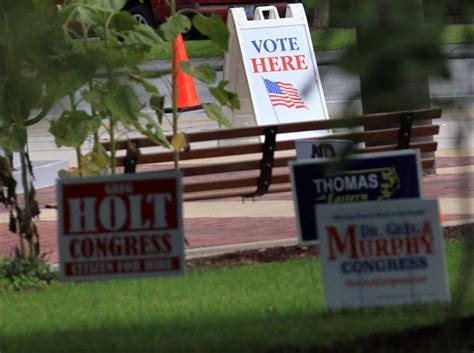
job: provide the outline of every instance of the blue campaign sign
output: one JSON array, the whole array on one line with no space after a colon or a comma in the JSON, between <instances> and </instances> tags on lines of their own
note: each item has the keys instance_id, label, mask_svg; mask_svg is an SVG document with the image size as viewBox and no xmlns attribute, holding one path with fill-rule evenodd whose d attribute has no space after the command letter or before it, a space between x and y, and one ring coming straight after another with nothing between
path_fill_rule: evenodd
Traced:
<instances>
[{"instance_id":1,"label":"blue campaign sign","mask_svg":"<svg viewBox=\"0 0 474 353\"><path fill-rule=\"evenodd\" d=\"M368 201L379 201L391 199L410 198L418 198L422 196L420 157L418 151L410 150L375 153L353 156L342 161L331 159L324 159L297 161L290 163L290 170L299 239L302 243L313 242L318 239L315 212L315 207L320 204Z\"/></svg>"}]
</instances>

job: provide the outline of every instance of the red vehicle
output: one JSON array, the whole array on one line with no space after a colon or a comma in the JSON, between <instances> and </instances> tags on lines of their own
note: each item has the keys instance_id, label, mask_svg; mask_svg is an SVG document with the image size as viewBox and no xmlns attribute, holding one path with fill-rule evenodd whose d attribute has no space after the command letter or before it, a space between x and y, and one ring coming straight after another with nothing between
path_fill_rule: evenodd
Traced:
<instances>
[{"instance_id":1,"label":"red vehicle","mask_svg":"<svg viewBox=\"0 0 474 353\"><path fill-rule=\"evenodd\" d=\"M248 17L252 17L255 6L273 5L277 8L282 16L288 3L298 2L298 0L273 0L270 2L263 0L176 0L177 9L193 9L205 15L215 13L220 15L224 21L226 20L228 9L232 7L244 7L247 13ZM164 22L169 15L170 11L166 0L146 0L142 2L135 0L131 0L126 4L125 9L133 15L140 23L149 25L155 27Z\"/></svg>"}]
</instances>

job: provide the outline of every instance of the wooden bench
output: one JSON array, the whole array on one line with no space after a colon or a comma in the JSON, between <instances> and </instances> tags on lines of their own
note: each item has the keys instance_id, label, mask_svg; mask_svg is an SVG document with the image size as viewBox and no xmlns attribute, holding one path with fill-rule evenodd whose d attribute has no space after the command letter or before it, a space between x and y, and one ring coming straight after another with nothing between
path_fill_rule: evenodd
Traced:
<instances>
[{"instance_id":1,"label":"wooden bench","mask_svg":"<svg viewBox=\"0 0 474 353\"><path fill-rule=\"evenodd\" d=\"M387 151L410 148L422 151L422 169L434 169L434 153L438 143L426 138L438 134L439 126L431 123L432 119L440 119L441 109L420 110L358 116L357 117L267 126L226 129L190 133L186 135L190 146L180 154L180 168L183 174L184 200L200 200L230 197L254 197L269 193L291 191L288 162L296 158L294 140L277 140L277 136L295 132L325 130L332 130L333 133L316 139L336 139L351 140L359 145L364 142L372 147L356 146L355 153L363 153ZM116 157L117 166L124 167L126 173L135 172L138 164L139 171L164 170L173 169L173 152L168 150L156 151L156 145L147 138L140 138L127 141L116 141L116 151L126 150L127 154ZM253 138L254 142L219 146L217 141ZM110 143L103 142L104 149L110 150ZM137 147L140 153L137 159ZM422 137L422 141L415 140Z\"/></svg>"}]
</instances>

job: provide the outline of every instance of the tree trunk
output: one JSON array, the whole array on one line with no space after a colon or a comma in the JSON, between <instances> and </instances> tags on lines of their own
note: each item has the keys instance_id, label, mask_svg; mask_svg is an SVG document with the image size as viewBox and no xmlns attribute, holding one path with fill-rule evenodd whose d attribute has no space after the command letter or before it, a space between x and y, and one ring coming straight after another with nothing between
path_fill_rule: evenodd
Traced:
<instances>
[{"instance_id":1,"label":"tree trunk","mask_svg":"<svg viewBox=\"0 0 474 353\"><path fill-rule=\"evenodd\" d=\"M326 29L329 27L330 9L329 0L314 0L314 12L312 24L312 28L315 29Z\"/></svg>"}]
</instances>

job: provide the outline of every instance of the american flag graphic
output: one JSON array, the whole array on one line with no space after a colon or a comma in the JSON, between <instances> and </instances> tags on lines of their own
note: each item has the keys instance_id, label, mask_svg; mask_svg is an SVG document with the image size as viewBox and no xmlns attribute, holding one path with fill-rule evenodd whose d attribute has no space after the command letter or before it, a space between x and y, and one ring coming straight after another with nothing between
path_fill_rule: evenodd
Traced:
<instances>
[{"instance_id":1,"label":"american flag graphic","mask_svg":"<svg viewBox=\"0 0 474 353\"><path fill-rule=\"evenodd\" d=\"M274 106L284 106L288 108L300 109L304 108L308 109L300 97L297 89L291 83L287 83L279 81L272 81L264 78L264 82L272 104Z\"/></svg>"}]
</instances>

